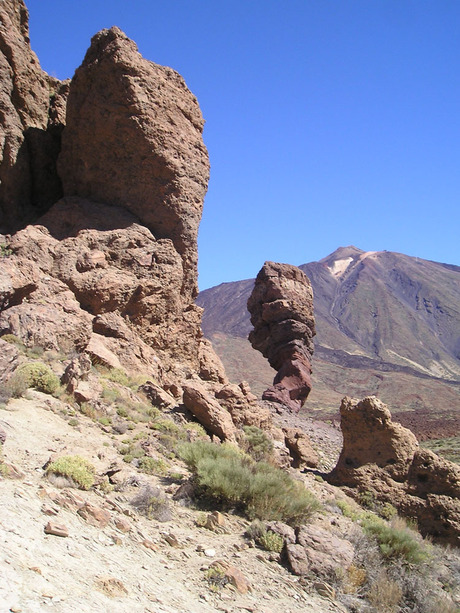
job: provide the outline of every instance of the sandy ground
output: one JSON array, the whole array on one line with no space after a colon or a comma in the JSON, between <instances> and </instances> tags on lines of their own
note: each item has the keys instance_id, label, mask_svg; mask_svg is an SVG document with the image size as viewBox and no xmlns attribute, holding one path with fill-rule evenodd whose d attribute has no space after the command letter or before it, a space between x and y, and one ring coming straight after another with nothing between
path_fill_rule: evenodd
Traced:
<instances>
[{"instance_id":1,"label":"sandy ground","mask_svg":"<svg viewBox=\"0 0 460 613\"><path fill-rule=\"evenodd\" d=\"M248 523L236 516L227 516L228 534L217 534L195 525L196 511L175 504L173 520L165 523L156 522L134 513L129 503L130 493L111 492L106 497L116 503L116 510L110 506L112 519L105 528L93 527L73 511L59 507L54 521L65 524L69 532L68 538L44 534L44 526L50 519L42 510L43 503L53 504L49 496L58 491L44 476L43 466L52 454L79 454L91 460L99 471L103 471L117 455L111 437L85 417L79 431L69 425L57 412L56 400L34 392L33 399L22 399L10 402L6 410L0 411L0 426L8 433L3 453L5 461L14 465L25 474L22 480L0 480L0 613L32 613L44 611L90 613L99 612L192 613L249 611L253 613L336 612L345 610L341 605L324 598L302 586L297 579L270 557L270 553L254 548L247 548L243 534ZM240 569L252 585L252 592L240 594L228 585L215 594L205 579L205 570L214 559L224 559ZM83 498L99 506L105 505L105 497L94 492L79 492ZM113 524L118 515L131 523L130 533L120 532ZM163 538L165 533L173 533L181 544L179 548L170 546ZM146 538L156 545L156 551L148 550L142 543ZM208 558L201 549L215 549L214 555Z\"/></svg>"}]
</instances>

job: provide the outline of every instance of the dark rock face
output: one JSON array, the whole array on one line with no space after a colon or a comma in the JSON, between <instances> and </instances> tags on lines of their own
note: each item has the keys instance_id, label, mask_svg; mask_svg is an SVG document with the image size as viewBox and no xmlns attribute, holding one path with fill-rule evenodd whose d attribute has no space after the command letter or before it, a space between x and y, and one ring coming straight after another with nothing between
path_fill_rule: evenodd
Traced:
<instances>
[{"instance_id":1,"label":"dark rock face","mask_svg":"<svg viewBox=\"0 0 460 613\"><path fill-rule=\"evenodd\" d=\"M0 4L0 130L3 134L0 143L0 232L12 232L34 220L51 206L62 194L62 186L56 170L56 161L60 148L60 139L65 112L65 102L69 83L62 83L46 74L41 68L35 54L30 50L28 24L28 13L23 0L9 0Z\"/></svg>"},{"instance_id":2,"label":"dark rock face","mask_svg":"<svg viewBox=\"0 0 460 613\"><path fill-rule=\"evenodd\" d=\"M344 442L343 449L337 464L327 479L335 485L346 486L350 495L357 495L361 492L371 492L376 501L392 503L401 515L415 519L422 534L429 535L438 542L460 546L460 467L425 449L419 449L417 440L411 431L392 421L390 412L386 406L375 397L368 397L360 401L344 398L341 407L341 424Z\"/></svg>"},{"instance_id":3,"label":"dark rock face","mask_svg":"<svg viewBox=\"0 0 460 613\"><path fill-rule=\"evenodd\" d=\"M202 140L203 120L198 103L180 75L173 70L145 60L138 52L135 43L115 26L94 35L81 67L77 69L71 85L67 108L67 121L58 165L66 196L78 196L98 202L121 206L129 211L159 239L170 238L183 261L183 295L190 300L197 296L197 234L209 176L208 154Z\"/></svg>"},{"instance_id":4,"label":"dark rock face","mask_svg":"<svg viewBox=\"0 0 460 613\"><path fill-rule=\"evenodd\" d=\"M254 330L249 334L249 339L254 349L258 350L266 357L273 368L278 371L273 385L262 394L264 399L283 404L291 410L298 411L303 405L311 389L311 359L313 352L313 337L315 333L313 310L313 294L309 280L299 268L291 265L266 262L256 278L255 285L247 304Z\"/></svg>"}]
</instances>

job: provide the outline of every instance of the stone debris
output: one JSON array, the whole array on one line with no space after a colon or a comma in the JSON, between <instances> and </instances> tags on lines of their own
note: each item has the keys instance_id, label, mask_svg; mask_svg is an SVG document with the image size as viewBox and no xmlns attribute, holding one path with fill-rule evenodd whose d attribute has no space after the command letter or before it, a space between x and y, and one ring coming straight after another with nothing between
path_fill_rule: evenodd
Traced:
<instances>
[{"instance_id":1,"label":"stone debris","mask_svg":"<svg viewBox=\"0 0 460 613\"><path fill-rule=\"evenodd\" d=\"M63 537L68 537L69 533L68 528L64 525L53 521L49 521L44 527L44 531L46 534L58 536Z\"/></svg>"}]
</instances>

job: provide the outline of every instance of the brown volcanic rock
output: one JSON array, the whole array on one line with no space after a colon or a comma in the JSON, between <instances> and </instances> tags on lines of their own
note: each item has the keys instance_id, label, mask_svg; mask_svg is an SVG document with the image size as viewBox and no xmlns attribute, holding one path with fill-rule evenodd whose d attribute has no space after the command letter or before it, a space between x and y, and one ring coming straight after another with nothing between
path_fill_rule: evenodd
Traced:
<instances>
[{"instance_id":1,"label":"brown volcanic rock","mask_svg":"<svg viewBox=\"0 0 460 613\"><path fill-rule=\"evenodd\" d=\"M230 414L227 410L220 405L210 392L199 382L188 382L183 388L183 401L184 405L198 420L209 432L216 435L223 440L235 441L236 430Z\"/></svg>"},{"instance_id":2,"label":"brown volcanic rock","mask_svg":"<svg viewBox=\"0 0 460 613\"><path fill-rule=\"evenodd\" d=\"M264 392L263 399L281 403L292 410L298 411L304 403L311 389L311 357L313 353L313 338L315 331L313 312L313 296L310 283L305 274L295 266L266 261L256 279L255 285L247 304L254 330L249 334L249 339L253 347L258 350L268 359L271 366L278 371L273 386Z\"/></svg>"},{"instance_id":3,"label":"brown volcanic rock","mask_svg":"<svg viewBox=\"0 0 460 613\"><path fill-rule=\"evenodd\" d=\"M166 386L194 373L221 384L227 382L222 365L201 333L201 309L193 303L197 290L197 234L209 172L208 156L202 140L203 119L197 102L178 73L142 59L134 43L116 28L100 32L95 37L71 84L57 82L43 73L28 43L27 12L21 0L11 0L0 7L0 70L2 78L0 108L5 136L0 163L0 191L6 232L17 231L12 237L4 236L1 241L7 249L0 274L0 334L14 333L28 346L37 345L50 349L86 351L96 360L146 374ZM67 196L60 199L62 188L55 189L56 163L68 93L70 98L59 170ZM49 159L48 137L55 139L56 148ZM16 230L38 216L37 224Z\"/></svg>"},{"instance_id":4,"label":"brown volcanic rock","mask_svg":"<svg viewBox=\"0 0 460 613\"><path fill-rule=\"evenodd\" d=\"M170 238L184 261L183 293L188 299L196 297L197 265L196 240L209 173L208 155L202 140L203 120L198 103L180 75L171 69L145 60L138 52L135 43L115 26L109 30L103 30L94 36L81 67L76 72L71 84L67 108L67 121L59 164L65 195L76 195L96 201L122 206L130 211L159 239Z\"/></svg>"},{"instance_id":5,"label":"brown volcanic rock","mask_svg":"<svg viewBox=\"0 0 460 613\"><path fill-rule=\"evenodd\" d=\"M360 492L372 492L377 502L387 502L393 504L401 514L415 519L422 534L431 536L439 542L460 546L460 467L438 456L429 450L419 449L416 438L409 430L391 421L391 415L387 407L375 397L368 397L360 401L343 398L341 409L343 440L343 449L337 464L328 477L328 481L336 485L347 486L350 494L358 496Z\"/></svg>"},{"instance_id":6,"label":"brown volcanic rock","mask_svg":"<svg viewBox=\"0 0 460 613\"><path fill-rule=\"evenodd\" d=\"M359 402L346 397L342 401L340 409L343 438L343 448L336 467L333 471L347 473L352 469L368 464L374 464L381 468L385 468L389 475L396 480L402 480L406 478L409 467L418 448L418 443L412 432L399 424L391 422L391 413L381 401L374 397L368 397Z\"/></svg>"},{"instance_id":7,"label":"brown volcanic rock","mask_svg":"<svg viewBox=\"0 0 460 613\"><path fill-rule=\"evenodd\" d=\"M0 131L2 135L0 142L0 231L11 232L31 221L46 209L62 195L62 188L56 169L56 159L59 152L67 85L48 76L41 68L35 54L30 50L28 24L28 13L23 0L8 0L0 3Z\"/></svg>"}]
</instances>

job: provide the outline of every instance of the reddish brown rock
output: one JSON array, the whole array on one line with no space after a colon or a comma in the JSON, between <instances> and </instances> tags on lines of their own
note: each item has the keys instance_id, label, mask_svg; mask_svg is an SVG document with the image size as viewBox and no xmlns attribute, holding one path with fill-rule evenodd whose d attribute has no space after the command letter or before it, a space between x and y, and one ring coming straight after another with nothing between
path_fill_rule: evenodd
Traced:
<instances>
[{"instance_id":1,"label":"reddish brown rock","mask_svg":"<svg viewBox=\"0 0 460 613\"><path fill-rule=\"evenodd\" d=\"M233 421L238 427L247 426L255 426L261 429L268 430L272 425L272 417L270 412L266 407L262 407L257 401L256 396L251 393L248 384L244 382L238 385L229 383L223 386L215 392L215 397L229 412Z\"/></svg>"},{"instance_id":2,"label":"reddish brown rock","mask_svg":"<svg viewBox=\"0 0 460 613\"><path fill-rule=\"evenodd\" d=\"M110 512L98 506L92 504L92 503L87 502L78 509L77 513L84 519L93 526L103 528L107 526L111 518Z\"/></svg>"},{"instance_id":3,"label":"reddish brown rock","mask_svg":"<svg viewBox=\"0 0 460 613\"><path fill-rule=\"evenodd\" d=\"M315 331L313 312L313 296L310 282L304 273L298 268L290 265L266 262L257 276L253 291L248 301L248 308L254 328L249 337L252 346L263 354L274 369L278 371L273 386L264 392L263 399L280 403L294 411L298 411L303 405L311 389L311 357L313 353L313 338Z\"/></svg>"},{"instance_id":4,"label":"reddish brown rock","mask_svg":"<svg viewBox=\"0 0 460 613\"><path fill-rule=\"evenodd\" d=\"M221 560L217 560L211 564L210 568L220 569L224 572L224 576L230 584L234 586L237 591L242 594L245 594L249 591L251 591L251 586L249 581L239 569L225 561Z\"/></svg>"},{"instance_id":5,"label":"reddish brown rock","mask_svg":"<svg viewBox=\"0 0 460 613\"><path fill-rule=\"evenodd\" d=\"M338 569L346 570L351 565L354 555L354 548L350 542L339 537L324 529L314 526L301 526L297 531L297 539L295 544L286 544L284 554L290 568L294 574L302 576L311 574L324 577L335 577Z\"/></svg>"},{"instance_id":6,"label":"reddish brown rock","mask_svg":"<svg viewBox=\"0 0 460 613\"><path fill-rule=\"evenodd\" d=\"M114 520L114 523L117 529L124 533L129 533L132 529L131 523L126 519L125 518L116 516Z\"/></svg>"},{"instance_id":7,"label":"reddish brown rock","mask_svg":"<svg viewBox=\"0 0 460 613\"><path fill-rule=\"evenodd\" d=\"M0 146L0 232L11 232L24 225L44 211L62 195L62 187L56 171L56 160L60 146L61 120L65 106L65 86L42 71L37 58L30 48L28 21L28 13L23 0L8 0L0 3L0 109L0 131L2 135Z\"/></svg>"},{"instance_id":8,"label":"reddish brown rock","mask_svg":"<svg viewBox=\"0 0 460 613\"><path fill-rule=\"evenodd\" d=\"M399 481L407 478L408 470L418 446L418 442L412 432L399 424L391 422L391 414L387 407L375 397L368 397L358 402L347 397L342 400L340 409L343 438L343 448L333 473L339 474L343 471L348 474L352 469L368 464L372 464L385 469L389 476Z\"/></svg>"},{"instance_id":9,"label":"reddish brown rock","mask_svg":"<svg viewBox=\"0 0 460 613\"><path fill-rule=\"evenodd\" d=\"M9 378L20 363L20 354L17 348L12 344L4 341L0 339L0 384L3 388L3 385Z\"/></svg>"},{"instance_id":10,"label":"reddish brown rock","mask_svg":"<svg viewBox=\"0 0 460 613\"><path fill-rule=\"evenodd\" d=\"M22 0L10 0L0 5L0 124L6 136L0 144L0 231L17 232L11 236L1 236L3 258L0 273L0 334L16 334L28 348L35 345L68 353L85 353L108 366L141 373L155 380L166 390L195 374L220 385L227 382L222 365L201 333L201 309L193 303L197 293L197 234L209 172L208 154L202 140L203 120L197 101L177 72L142 59L135 45L117 27L97 33L71 84L58 82L44 74L29 47L26 10ZM59 164L59 179L56 185L56 154L50 144L60 147L60 132L66 120ZM81 381L70 385L81 399L88 397L89 382Z\"/></svg>"},{"instance_id":11,"label":"reddish brown rock","mask_svg":"<svg viewBox=\"0 0 460 613\"><path fill-rule=\"evenodd\" d=\"M460 467L438 456L429 450L419 449L415 436L399 424L392 422L388 408L375 397L368 397L361 401L345 398L342 402L341 410L344 445L337 465L327 478L330 483L347 487L347 493L359 499L361 492L371 493L377 503L390 503L395 506L400 514L416 520L419 529L423 535L428 535L438 542L460 546Z\"/></svg>"},{"instance_id":12,"label":"reddish brown rock","mask_svg":"<svg viewBox=\"0 0 460 613\"><path fill-rule=\"evenodd\" d=\"M67 108L67 121L59 164L65 195L76 195L96 201L123 206L132 212L158 238L170 238L184 261L184 281L183 290L189 299L196 296L197 263L196 240L209 173L208 155L202 140L203 120L198 103L180 75L170 68L157 65L141 57L134 42L114 26L109 30L103 30L94 36L81 66L77 70L71 84Z\"/></svg>"},{"instance_id":13,"label":"reddish brown rock","mask_svg":"<svg viewBox=\"0 0 460 613\"><path fill-rule=\"evenodd\" d=\"M226 409L222 408L215 398L207 391L203 385L197 382L187 382L183 387L183 401L184 405L198 420L209 432L216 435L223 440L235 441L236 429L234 425L230 414Z\"/></svg>"},{"instance_id":14,"label":"reddish brown rock","mask_svg":"<svg viewBox=\"0 0 460 613\"><path fill-rule=\"evenodd\" d=\"M306 466L314 468L318 466L319 458L312 446L309 438L307 434L295 428L285 428L283 430L285 437L285 444L289 451L292 458L292 467L299 468L302 466Z\"/></svg>"},{"instance_id":15,"label":"reddish brown rock","mask_svg":"<svg viewBox=\"0 0 460 613\"><path fill-rule=\"evenodd\" d=\"M84 381L87 380L92 366L91 360L87 354L81 354L71 360L71 361L67 366L61 379L61 383L66 386L68 393L73 393L77 387L80 381Z\"/></svg>"},{"instance_id":16,"label":"reddish brown rock","mask_svg":"<svg viewBox=\"0 0 460 613\"><path fill-rule=\"evenodd\" d=\"M68 528L63 524L57 523L53 521L49 521L44 528L44 532L47 534L52 535L63 537L68 537L69 533Z\"/></svg>"}]
</instances>

